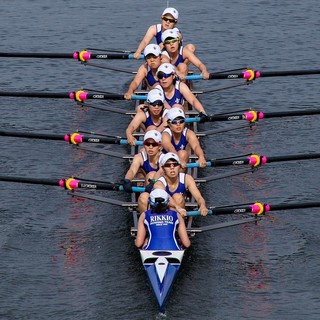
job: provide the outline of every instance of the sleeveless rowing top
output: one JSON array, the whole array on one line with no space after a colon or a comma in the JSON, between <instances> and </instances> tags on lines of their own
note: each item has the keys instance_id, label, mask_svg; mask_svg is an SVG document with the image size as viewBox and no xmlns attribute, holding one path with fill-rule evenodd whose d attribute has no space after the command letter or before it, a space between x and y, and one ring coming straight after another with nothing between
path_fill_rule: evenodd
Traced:
<instances>
[{"instance_id":1,"label":"sleeveless rowing top","mask_svg":"<svg viewBox=\"0 0 320 320\"><path fill-rule=\"evenodd\" d=\"M180 91L180 81L178 80L176 80L175 85L174 83L175 89L174 94L172 98L167 98L165 93L164 91L165 99L167 102L171 107L175 104L179 104L182 105L184 104L184 100L183 96Z\"/></svg>"},{"instance_id":2,"label":"sleeveless rowing top","mask_svg":"<svg viewBox=\"0 0 320 320\"><path fill-rule=\"evenodd\" d=\"M172 64L177 67L178 67L179 64L184 62L183 53L183 47L181 46L180 48L178 57L175 63Z\"/></svg>"},{"instance_id":3,"label":"sleeveless rowing top","mask_svg":"<svg viewBox=\"0 0 320 320\"><path fill-rule=\"evenodd\" d=\"M158 171L159 169L159 161L158 159L156 168L152 167L149 161L147 154L145 150L144 149L141 153L143 160L143 165L141 167L147 175L150 172L154 171Z\"/></svg>"},{"instance_id":4,"label":"sleeveless rowing top","mask_svg":"<svg viewBox=\"0 0 320 320\"><path fill-rule=\"evenodd\" d=\"M156 40L158 45L160 45L162 42L162 38L161 40L162 34L162 24L157 24L156 27ZM180 32L178 28L176 27L174 27L173 30L177 30L175 31Z\"/></svg>"},{"instance_id":5,"label":"sleeveless rowing top","mask_svg":"<svg viewBox=\"0 0 320 320\"><path fill-rule=\"evenodd\" d=\"M147 73L146 80L148 84L149 87L151 87L158 83L159 83L159 79L158 81L154 76L150 67L148 65L147 68Z\"/></svg>"},{"instance_id":6,"label":"sleeveless rowing top","mask_svg":"<svg viewBox=\"0 0 320 320\"><path fill-rule=\"evenodd\" d=\"M165 132L169 134L171 137L171 142L174 147L176 151L183 150L185 150L188 143L187 138L186 139L188 128L184 128L181 135L179 142L176 144L174 140L174 138L172 132L170 128L165 128L167 129L163 130L163 134ZM164 149L163 152L163 153L167 153Z\"/></svg>"},{"instance_id":7,"label":"sleeveless rowing top","mask_svg":"<svg viewBox=\"0 0 320 320\"><path fill-rule=\"evenodd\" d=\"M163 108L162 112L161 119L160 123L157 125L154 123L152 119L148 110L144 111L146 116L146 121L144 122L143 123L145 127L146 130L149 126L154 126L158 128L163 122L163 117L167 114L168 110L168 109Z\"/></svg>"},{"instance_id":8,"label":"sleeveless rowing top","mask_svg":"<svg viewBox=\"0 0 320 320\"><path fill-rule=\"evenodd\" d=\"M178 177L179 181L179 183L176 189L172 191L170 190L166 180L165 177L161 176L158 180L158 181L162 182L162 183L165 187L166 192L171 196L176 193L185 194L187 190L185 184L185 173L182 173L180 172Z\"/></svg>"},{"instance_id":9,"label":"sleeveless rowing top","mask_svg":"<svg viewBox=\"0 0 320 320\"><path fill-rule=\"evenodd\" d=\"M170 210L160 214L158 213L154 213L150 210L145 211L145 218L144 223L149 235L148 242L144 249L147 250L181 250L181 249L177 242L175 235L179 223L178 214L176 211Z\"/></svg>"}]
</instances>

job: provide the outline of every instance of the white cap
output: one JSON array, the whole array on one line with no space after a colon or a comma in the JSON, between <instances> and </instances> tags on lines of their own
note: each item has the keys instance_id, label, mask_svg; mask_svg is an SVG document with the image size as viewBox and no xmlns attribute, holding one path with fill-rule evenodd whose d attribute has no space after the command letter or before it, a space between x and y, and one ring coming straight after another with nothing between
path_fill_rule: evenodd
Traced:
<instances>
[{"instance_id":1,"label":"white cap","mask_svg":"<svg viewBox=\"0 0 320 320\"><path fill-rule=\"evenodd\" d=\"M160 54L161 56L161 51L160 47L156 44L150 44L146 46L144 50L144 55L145 57L150 54L152 54L158 57Z\"/></svg>"},{"instance_id":2,"label":"white cap","mask_svg":"<svg viewBox=\"0 0 320 320\"><path fill-rule=\"evenodd\" d=\"M158 100L164 102L165 98L162 90L156 88L149 91L147 97L147 102L153 103L154 102Z\"/></svg>"},{"instance_id":3,"label":"white cap","mask_svg":"<svg viewBox=\"0 0 320 320\"><path fill-rule=\"evenodd\" d=\"M183 110L177 107L172 107L174 108L169 109L167 113L167 119L170 121L174 120L176 118L180 117L185 118L185 115Z\"/></svg>"},{"instance_id":4,"label":"white cap","mask_svg":"<svg viewBox=\"0 0 320 320\"><path fill-rule=\"evenodd\" d=\"M168 160L172 159L179 163L180 165L180 160L177 154L176 154L172 152L168 152L170 153L162 154L160 157L159 161L161 166L165 165L165 164Z\"/></svg>"},{"instance_id":5,"label":"white cap","mask_svg":"<svg viewBox=\"0 0 320 320\"><path fill-rule=\"evenodd\" d=\"M150 201L154 204L158 203L157 202L156 199L162 198L163 199L162 203L163 201L165 204L169 202L169 195L166 191L162 189L157 188L153 190L152 190L149 196Z\"/></svg>"},{"instance_id":6,"label":"white cap","mask_svg":"<svg viewBox=\"0 0 320 320\"><path fill-rule=\"evenodd\" d=\"M173 65L169 63L164 63L162 64L161 64L157 70L157 75L160 71L161 72L168 74L175 74L175 69Z\"/></svg>"},{"instance_id":7,"label":"white cap","mask_svg":"<svg viewBox=\"0 0 320 320\"><path fill-rule=\"evenodd\" d=\"M144 141L148 140L149 139L153 139L155 142L160 143L162 140L162 136L160 132L156 130L150 130L146 132L144 136Z\"/></svg>"},{"instance_id":8,"label":"white cap","mask_svg":"<svg viewBox=\"0 0 320 320\"><path fill-rule=\"evenodd\" d=\"M163 11L162 16L167 15L165 14L169 14L173 16L173 18L178 19L179 15L178 11L174 8L170 7L168 8L167 8Z\"/></svg>"},{"instance_id":9,"label":"white cap","mask_svg":"<svg viewBox=\"0 0 320 320\"><path fill-rule=\"evenodd\" d=\"M173 28L175 29L169 29L163 32L161 36L161 39L163 43L167 38L179 38L179 33L177 28Z\"/></svg>"}]
</instances>

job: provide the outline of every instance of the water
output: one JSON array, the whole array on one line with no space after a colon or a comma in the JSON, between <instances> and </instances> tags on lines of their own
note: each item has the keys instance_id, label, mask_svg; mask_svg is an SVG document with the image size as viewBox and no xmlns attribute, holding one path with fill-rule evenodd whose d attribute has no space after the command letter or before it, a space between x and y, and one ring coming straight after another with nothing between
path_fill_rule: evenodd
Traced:
<instances>
[{"instance_id":1,"label":"water","mask_svg":"<svg viewBox=\"0 0 320 320\"><path fill-rule=\"evenodd\" d=\"M156 305L129 233L131 218L126 210L113 206L70 197L63 189L37 185L24 185L0 182L0 232L0 318L8 319L159 319ZM165 318L170 319L318 319L320 314L319 284L319 209L273 212L256 225L244 225L200 235L194 239L167 305ZM318 60L317 41L319 37L319 6L316 0L271 2L267 1L228 1L169 2L180 11L180 26L186 42L193 42L198 48L198 55L206 64L210 72L248 66L264 70L285 70L316 69ZM88 47L111 49L134 49L149 25L156 23L167 1L89 1L10 0L2 3L0 25L1 51L30 52L73 52ZM109 181L120 181L127 167L126 161L78 150L65 143L1 137L1 174L42 178L56 178L78 176ZM318 200L319 161L307 161L269 164L255 173L211 182L201 188L209 206L258 201L273 203ZM36 91L67 92L86 87L123 94L131 79L130 75L82 66L75 61L67 60L1 59L1 91ZM79 128L123 135L129 119L124 116L92 109L79 109L72 101L37 99L1 98L1 125L2 129L54 133L71 133ZM269 156L300 153L318 152L319 117L308 117L264 120L251 130L247 129L207 137L202 141L208 158L255 152ZM237 110L252 107L267 112L317 107L319 76L260 79L248 86L200 96L209 113ZM140 61L107 61L105 65L137 70ZM206 89L237 82L227 81L201 81L196 83L197 89ZM198 223L207 224L228 220L232 217L208 217ZM108 192L108 196L128 201L126 194ZM231 124L204 124L203 129L226 127ZM206 168L202 175L231 170ZM117 102L112 105L130 109L131 103ZM119 145L119 151L128 151Z\"/></svg>"}]
</instances>

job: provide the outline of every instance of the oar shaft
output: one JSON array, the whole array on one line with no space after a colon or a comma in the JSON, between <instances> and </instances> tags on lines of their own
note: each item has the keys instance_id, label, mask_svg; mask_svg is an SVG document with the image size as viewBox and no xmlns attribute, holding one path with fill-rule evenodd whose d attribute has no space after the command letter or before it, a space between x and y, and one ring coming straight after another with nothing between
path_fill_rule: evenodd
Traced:
<instances>
[{"instance_id":1,"label":"oar shaft","mask_svg":"<svg viewBox=\"0 0 320 320\"><path fill-rule=\"evenodd\" d=\"M4 57L23 58L44 58L63 59L74 58L73 53L36 53L8 52L0 52L0 57Z\"/></svg>"},{"instance_id":2,"label":"oar shaft","mask_svg":"<svg viewBox=\"0 0 320 320\"><path fill-rule=\"evenodd\" d=\"M36 133L19 132L13 131L2 131L2 129L0 132L0 136L16 137L27 138L37 139L50 140L64 140L65 135L54 134L50 134L40 133L42 134Z\"/></svg>"},{"instance_id":3,"label":"oar shaft","mask_svg":"<svg viewBox=\"0 0 320 320\"><path fill-rule=\"evenodd\" d=\"M36 178L20 177L0 176L0 181L9 182L25 183L30 184L38 184L55 186L59 186L59 180L55 179L46 179Z\"/></svg>"},{"instance_id":4,"label":"oar shaft","mask_svg":"<svg viewBox=\"0 0 320 320\"><path fill-rule=\"evenodd\" d=\"M63 99L70 98L70 94L68 93L57 93L37 92L13 92L7 91L9 92L0 92L0 96L11 97L20 97L39 98L52 98Z\"/></svg>"},{"instance_id":5,"label":"oar shaft","mask_svg":"<svg viewBox=\"0 0 320 320\"><path fill-rule=\"evenodd\" d=\"M316 159L320 158L320 153L315 153L313 154L303 154L289 155L281 156L265 157L266 159L266 163L285 161L306 160L315 159Z\"/></svg>"},{"instance_id":6,"label":"oar shaft","mask_svg":"<svg viewBox=\"0 0 320 320\"><path fill-rule=\"evenodd\" d=\"M312 109L308 110L306 109L304 110L287 111L277 112L271 112L263 113L263 118L274 118L279 117L294 116L298 116L313 115L320 114L320 109Z\"/></svg>"}]
</instances>

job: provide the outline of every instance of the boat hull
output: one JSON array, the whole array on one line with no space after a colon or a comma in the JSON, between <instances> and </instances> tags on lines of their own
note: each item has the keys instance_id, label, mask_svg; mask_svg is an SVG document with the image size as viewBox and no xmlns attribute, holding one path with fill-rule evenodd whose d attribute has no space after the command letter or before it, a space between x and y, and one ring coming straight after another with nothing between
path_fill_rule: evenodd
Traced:
<instances>
[{"instance_id":1,"label":"boat hull","mask_svg":"<svg viewBox=\"0 0 320 320\"><path fill-rule=\"evenodd\" d=\"M160 311L164 311L165 303L170 291L181 265L184 254L184 250L140 250L141 259L145 270L147 274L153 290L155 296L157 300L159 305Z\"/></svg>"}]
</instances>

